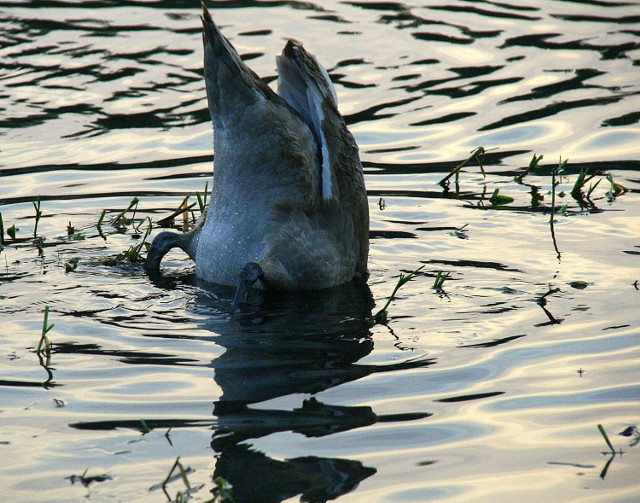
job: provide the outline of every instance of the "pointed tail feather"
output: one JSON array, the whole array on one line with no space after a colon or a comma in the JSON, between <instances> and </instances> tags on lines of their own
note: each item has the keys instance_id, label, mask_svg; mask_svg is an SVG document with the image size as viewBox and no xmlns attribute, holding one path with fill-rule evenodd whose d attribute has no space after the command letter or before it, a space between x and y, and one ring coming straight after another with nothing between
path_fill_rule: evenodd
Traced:
<instances>
[{"instance_id":1,"label":"pointed tail feather","mask_svg":"<svg viewBox=\"0 0 640 503\"><path fill-rule=\"evenodd\" d=\"M271 95L275 94L251 69L246 66L231 43L227 40L213 20L209 11L203 1L202 6L203 38L204 52L204 73L209 107L214 125L223 127L225 114L232 114L241 107L245 106L261 98L271 99Z\"/></svg>"}]
</instances>

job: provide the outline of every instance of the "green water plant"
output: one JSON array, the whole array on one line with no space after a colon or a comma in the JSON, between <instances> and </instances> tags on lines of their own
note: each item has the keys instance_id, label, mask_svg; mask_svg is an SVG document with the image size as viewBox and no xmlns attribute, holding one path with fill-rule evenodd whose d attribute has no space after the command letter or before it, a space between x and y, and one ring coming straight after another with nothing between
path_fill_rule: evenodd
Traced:
<instances>
[{"instance_id":1,"label":"green water plant","mask_svg":"<svg viewBox=\"0 0 640 503\"><path fill-rule=\"evenodd\" d=\"M192 491L192 487L188 479L187 475L187 471L184 467L180 461L180 457L178 456L175 461L172 467L164 480L161 485L163 491L167 497L168 501L186 501L190 492ZM177 494L175 498L171 498L167 490L167 486L171 480L175 470L177 471L187 489L186 494L180 491Z\"/></svg>"},{"instance_id":2,"label":"green water plant","mask_svg":"<svg viewBox=\"0 0 640 503\"><path fill-rule=\"evenodd\" d=\"M478 165L483 176L487 176L484 170L484 161L487 152L496 148L486 149L481 145L470 152L470 155L463 161L454 167L450 173L439 181L439 185L445 188L449 187L449 181L451 177L455 176L455 183L458 184L460 170L475 160Z\"/></svg>"},{"instance_id":3,"label":"green water plant","mask_svg":"<svg viewBox=\"0 0 640 503\"><path fill-rule=\"evenodd\" d=\"M543 159L543 155L538 155L534 154L527 168L521 173L515 177L515 181L522 184L523 179L529 174L537 170L539 166L539 162Z\"/></svg>"},{"instance_id":4,"label":"green water plant","mask_svg":"<svg viewBox=\"0 0 640 503\"><path fill-rule=\"evenodd\" d=\"M77 268L79 262L79 258L75 257L74 257L69 260L69 261L64 263L65 273L74 272Z\"/></svg>"},{"instance_id":5,"label":"green water plant","mask_svg":"<svg viewBox=\"0 0 640 503\"><path fill-rule=\"evenodd\" d=\"M152 430L151 426L150 428L149 426L144 419L141 419L139 420L140 424L140 430L142 434L142 435L146 435L146 434L151 432Z\"/></svg>"},{"instance_id":6,"label":"green water plant","mask_svg":"<svg viewBox=\"0 0 640 503\"><path fill-rule=\"evenodd\" d=\"M615 454L616 452L604 428L601 424L598 424L597 426L606 443L609 448L611 453Z\"/></svg>"},{"instance_id":7,"label":"green water plant","mask_svg":"<svg viewBox=\"0 0 640 503\"><path fill-rule=\"evenodd\" d=\"M438 271L435 279L432 288L436 290L442 290L445 281L449 278L450 274L450 272L448 272Z\"/></svg>"},{"instance_id":8,"label":"green water plant","mask_svg":"<svg viewBox=\"0 0 640 503\"><path fill-rule=\"evenodd\" d=\"M101 227L107 212L106 208L105 210L104 208L103 210L96 225L99 229Z\"/></svg>"},{"instance_id":9,"label":"green water plant","mask_svg":"<svg viewBox=\"0 0 640 503\"><path fill-rule=\"evenodd\" d=\"M42 211L40 209L41 205L40 196L38 196L36 202L32 202L35 212L35 224L33 234L34 238L37 238L37 231L40 219L42 215Z\"/></svg>"},{"instance_id":10,"label":"green water plant","mask_svg":"<svg viewBox=\"0 0 640 503\"><path fill-rule=\"evenodd\" d=\"M600 474L600 478L604 480L608 472L608 470L612 462L615 458L617 454L623 455L622 450L616 451L611 442L604 428L601 424L597 425L599 431L604 439L610 451L602 453L609 456L609 458L602 469Z\"/></svg>"},{"instance_id":11,"label":"green water plant","mask_svg":"<svg viewBox=\"0 0 640 503\"><path fill-rule=\"evenodd\" d=\"M216 477L212 479L215 485L215 486L212 490L214 497L213 499L208 501L207 503L222 503L226 502L233 503L234 501L233 495L232 491L233 487L227 480L222 477Z\"/></svg>"},{"instance_id":12,"label":"green water plant","mask_svg":"<svg viewBox=\"0 0 640 503\"><path fill-rule=\"evenodd\" d=\"M571 193L572 196L577 199L581 197L581 194L586 184L598 175L597 173L588 174L588 168L582 167L577 177L572 188ZM590 188L588 189L586 197L588 198L591 194L597 185L600 183L601 179L599 179L595 184L591 184Z\"/></svg>"},{"instance_id":13,"label":"green water plant","mask_svg":"<svg viewBox=\"0 0 640 503\"><path fill-rule=\"evenodd\" d=\"M102 225L107 212L106 208L105 210L104 208L100 216L96 225L96 227L99 236L106 240L106 238L102 230Z\"/></svg>"},{"instance_id":14,"label":"green water plant","mask_svg":"<svg viewBox=\"0 0 640 503\"><path fill-rule=\"evenodd\" d=\"M422 265L417 269L409 274L405 275L401 273L397 282L391 294L387 300L385 304L374 316L374 322L384 324L387 322L388 308L391 303L395 298L395 296L399 289L405 284L414 278L418 273L421 270L426 266Z\"/></svg>"},{"instance_id":15,"label":"green water plant","mask_svg":"<svg viewBox=\"0 0 640 503\"><path fill-rule=\"evenodd\" d=\"M45 306L44 317L42 327L41 337L37 347L36 352L39 353L44 352L46 356L49 356L51 351L52 345L50 340L47 334L54 328L55 324L50 325L48 320L49 316L49 306Z\"/></svg>"},{"instance_id":16,"label":"green water plant","mask_svg":"<svg viewBox=\"0 0 640 503\"><path fill-rule=\"evenodd\" d=\"M610 190L606 193L606 197L609 202L612 202L615 198L628 191L628 189L623 185L614 181L613 176L613 175L609 174L608 173L606 177L610 184Z\"/></svg>"},{"instance_id":17,"label":"green water plant","mask_svg":"<svg viewBox=\"0 0 640 503\"><path fill-rule=\"evenodd\" d=\"M558 166L552 170L552 183L551 194L552 198L551 202L550 227L553 245L558 259L560 259L561 255L557 243L555 232L556 199L557 199L556 190L560 183L559 179L563 174L569 159L563 161L561 157Z\"/></svg>"},{"instance_id":18,"label":"green water plant","mask_svg":"<svg viewBox=\"0 0 640 503\"><path fill-rule=\"evenodd\" d=\"M503 205L508 204L514 201L514 198L510 197L511 196L506 196L499 194L499 190L497 187L492 194L489 200L493 206L499 206Z\"/></svg>"},{"instance_id":19,"label":"green water plant","mask_svg":"<svg viewBox=\"0 0 640 503\"><path fill-rule=\"evenodd\" d=\"M202 213L204 212L207 204L208 182L205 183L204 191L202 197L199 192L196 192L196 195L200 211Z\"/></svg>"},{"instance_id":20,"label":"green water plant","mask_svg":"<svg viewBox=\"0 0 640 503\"><path fill-rule=\"evenodd\" d=\"M135 219L135 215L139 201L138 197L134 197L128 206L114 217L111 223L111 225L117 228L122 228L129 224ZM133 209L133 213L130 218L126 216L127 213Z\"/></svg>"},{"instance_id":21,"label":"green water plant","mask_svg":"<svg viewBox=\"0 0 640 503\"><path fill-rule=\"evenodd\" d=\"M595 183L591 182L594 178L600 174L599 172L593 173L589 173L588 168L583 167L578 175L570 192L571 195L582 208L594 209L595 205L591 199L592 193L602 180L602 177L595 181ZM589 187L587 188L587 183L589 183Z\"/></svg>"},{"instance_id":22,"label":"green water plant","mask_svg":"<svg viewBox=\"0 0 640 503\"><path fill-rule=\"evenodd\" d=\"M162 227L172 225L176 217L184 214L189 211L196 206L197 202L186 205L189 195L187 195L183 200L176 210L172 212L169 216L163 218L157 221L157 224Z\"/></svg>"},{"instance_id":23,"label":"green water plant","mask_svg":"<svg viewBox=\"0 0 640 503\"><path fill-rule=\"evenodd\" d=\"M13 225L7 229L7 233L11 238L11 239L15 241L16 239L16 233L20 230L17 226L16 228L15 224Z\"/></svg>"},{"instance_id":24,"label":"green water plant","mask_svg":"<svg viewBox=\"0 0 640 503\"><path fill-rule=\"evenodd\" d=\"M144 221L148 222L144 235L138 244L130 246L128 249L114 257L106 260L105 265L116 265L126 261L133 263L141 262L143 260L141 256L142 250L147 249L149 245L146 241L153 229L152 221L150 217L146 217Z\"/></svg>"},{"instance_id":25,"label":"green water plant","mask_svg":"<svg viewBox=\"0 0 640 503\"><path fill-rule=\"evenodd\" d=\"M111 480L113 478L106 474L101 474L93 476L88 476L87 474L89 469L87 467L82 475L72 475L66 478L73 484L80 482L83 486L87 487L91 484L95 482L103 482L107 480Z\"/></svg>"}]
</instances>

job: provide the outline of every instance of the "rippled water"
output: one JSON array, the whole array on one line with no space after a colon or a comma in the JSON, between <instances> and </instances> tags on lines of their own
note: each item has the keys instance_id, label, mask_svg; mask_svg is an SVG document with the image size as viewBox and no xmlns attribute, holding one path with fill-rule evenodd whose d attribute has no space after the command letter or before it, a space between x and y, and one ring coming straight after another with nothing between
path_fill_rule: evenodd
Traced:
<instances>
[{"instance_id":1,"label":"rippled water","mask_svg":"<svg viewBox=\"0 0 640 503\"><path fill-rule=\"evenodd\" d=\"M271 83L276 78L274 59L288 37L298 39L324 63L336 85L341 108L361 148L371 208L371 277L366 292L346 287L297 298L256 296L248 313L232 313L229 289L209 289L195 280L191 262L177 252L167 257L165 278L151 282L138 263L112 260L142 239L147 215L157 222L177 208L188 193L202 192L211 174L211 131L204 91L199 11L195 2L0 1L0 204L5 242L0 254L0 460L2 498L13 501L163 501L162 484L179 456L195 502L211 499L215 476L230 481L236 501L533 501L637 501L639 456L633 437L617 434L640 421L639 261L640 257L640 17L637 1L445 2L215 2L214 17L255 71ZM484 178L473 161L446 190L437 183L478 145L487 148ZM402 274L425 266L390 305L387 325L371 322ZM584 167L600 181L588 200L571 196L572 185ZM570 160L556 190L555 249L550 227L552 172L560 157ZM48 305L52 352L49 361L35 352ZM134 221L115 228L110 223L137 196ZM517 181L534 154L544 154L540 169ZM177 476L165 486L171 499L188 489ZM439 271L451 273L440 290L431 288ZM596 425L602 424L618 454L612 455ZM42 215L35 230L35 203L39 197ZM495 190L512 201L489 201ZM621 186L615 195L606 174Z\"/></svg>"}]
</instances>

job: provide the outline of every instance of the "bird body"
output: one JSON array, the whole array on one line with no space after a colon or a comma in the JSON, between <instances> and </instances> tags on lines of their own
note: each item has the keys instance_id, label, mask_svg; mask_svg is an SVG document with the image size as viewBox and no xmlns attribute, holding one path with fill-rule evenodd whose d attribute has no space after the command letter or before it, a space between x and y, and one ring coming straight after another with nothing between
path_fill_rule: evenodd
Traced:
<instances>
[{"instance_id":1,"label":"bird body","mask_svg":"<svg viewBox=\"0 0 640 503\"><path fill-rule=\"evenodd\" d=\"M277 59L279 78L278 95L247 66L213 21L207 9L203 6L204 73L208 100L214 131L214 165L212 194L204 223L187 237L177 240L164 232L157 236L150 248L147 270L157 270L163 255L174 245L185 249L196 261L196 276L204 280L224 285L238 285L243 297L255 281L263 288L288 291L315 290L337 285L367 275L368 239L368 207L361 165L356 144L337 108L335 91L326 71L300 44L290 41ZM240 285L239 280L251 283Z\"/></svg>"}]
</instances>

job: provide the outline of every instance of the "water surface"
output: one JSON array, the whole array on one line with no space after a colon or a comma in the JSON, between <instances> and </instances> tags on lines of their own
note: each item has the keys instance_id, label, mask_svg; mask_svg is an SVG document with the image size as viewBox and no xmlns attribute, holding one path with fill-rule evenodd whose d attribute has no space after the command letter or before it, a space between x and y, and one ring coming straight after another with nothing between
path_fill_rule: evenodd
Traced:
<instances>
[{"instance_id":1,"label":"water surface","mask_svg":"<svg viewBox=\"0 0 640 503\"><path fill-rule=\"evenodd\" d=\"M232 312L232 290L203 285L194 278L192 262L177 252L166 257L164 278L149 279L138 264L113 259L142 240L148 216L156 223L177 208L186 195L203 191L212 171L212 136L203 83L199 10L196 2L0 2L0 202L5 242L0 254L0 445L2 494L13 501L163 501L162 485L177 457L187 471L192 501L208 501L218 476L230 481L237 501L514 501L635 501L639 492L637 437L617 435L638 422L640 391L638 314L640 239L640 99L640 20L636 1L467 2L217 2L212 15L251 67L273 85L276 77L274 58L289 37L299 40L326 66L336 86L341 109L361 148L371 212L370 279L366 290L347 287L296 298L255 296L247 313ZM446 189L437 183L478 146L487 148L484 177L473 161ZM386 325L371 321L399 277L424 266L391 304ZM550 227L552 171L560 159L570 159L556 189L555 247ZM52 351L49 362L35 353L48 306ZM581 169L596 175L583 190L600 180L588 199L570 195ZM123 226L110 223L136 196L140 201ZM544 155L540 168L518 181L533 155ZM165 487L171 498L188 489L178 476ZM597 425L601 423L619 454L611 456ZM441 290L431 288L439 271L450 273ZM495 190L513 201L490 202ZM34 201L42 213L36 231Z\"/></svg>"}]
</instances>

